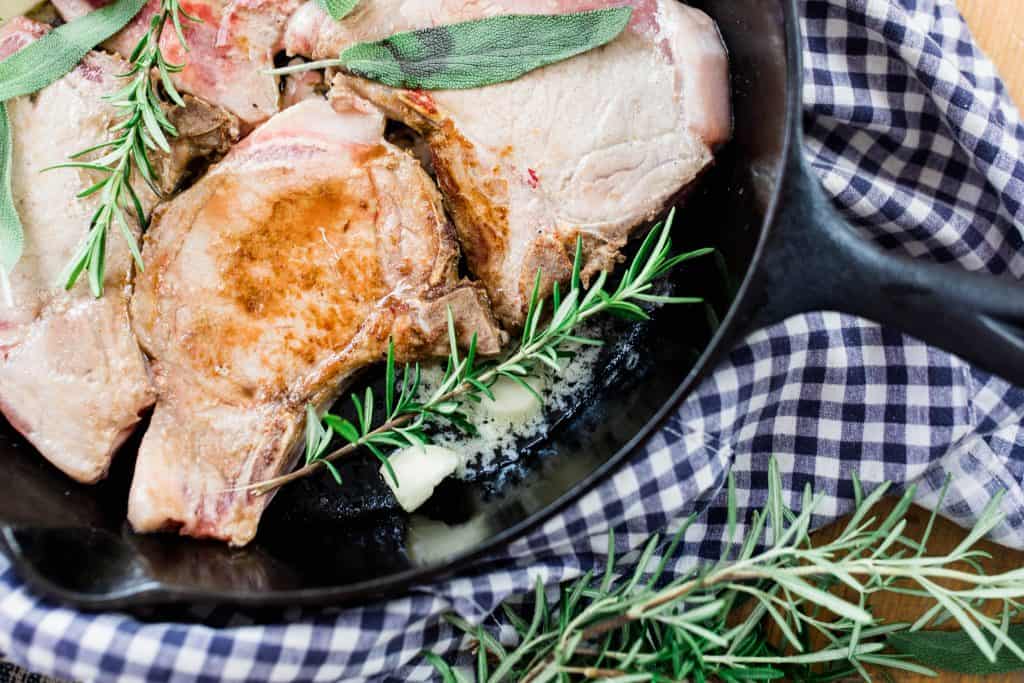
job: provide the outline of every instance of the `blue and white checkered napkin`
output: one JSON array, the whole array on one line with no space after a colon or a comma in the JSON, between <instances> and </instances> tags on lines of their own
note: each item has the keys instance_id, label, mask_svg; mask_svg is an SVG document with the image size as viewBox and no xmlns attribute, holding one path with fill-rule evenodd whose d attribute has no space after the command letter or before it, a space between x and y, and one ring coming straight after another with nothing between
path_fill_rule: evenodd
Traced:
<instances>
[{"instance_id":1,"label":"blue and white checkered napkin","mask_svg":"<svg viewBox=\"0 0 1024 683\"><path fill-rule=\"evenodd\" d=\"M752 335L629 465L544 527L459 579L421 588L410 597L359 609L281 614L280 625L255 625L230 610L203 615L205 626L145 621L123 614L83 615L31 594L5 563L0 576L0 651L30 669L70 679L116 681L241 681L430 680L431 672L416 655L422 649L455 650L459 640L437 617L452 608L470 619L483 620L505 596L528 589L539 575L551 585L603 565L607 528L615 527L622 551L697 508L709 508L686 536L690 556L716 557L725 517L719 488L729 467L736 475L741 506L756 506L764 502L768 456L777 454L792 501L808 482L827 495L820 523L849 510L854 472L867 484L918 482L920 503L935 505L937 489L950 472L954 486L941 512L968 525L997 489L1005 489L1008 520L996 533L997 540L1024 548L1024 392L895 332L855 318L817 312ZM829 191L865 233L887 247L973 269L1024 277L1024 127L991 63L978 51L951 0L805 0L807 152Z\"/></svg>"}]
</instances>

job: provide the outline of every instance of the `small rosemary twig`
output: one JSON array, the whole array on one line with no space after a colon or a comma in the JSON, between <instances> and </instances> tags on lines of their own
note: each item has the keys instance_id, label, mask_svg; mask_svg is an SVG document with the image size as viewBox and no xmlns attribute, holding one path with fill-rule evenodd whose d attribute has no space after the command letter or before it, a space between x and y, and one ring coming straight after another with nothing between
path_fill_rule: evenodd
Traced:
<instances>
[{"instance_id":1,"label":"small rosemary twig","mask_svg":"<svg viewBox=\"0 0 1024 683\"><path fill-rule=\"evenodd\" d=\"M461 409L467 400L478 402L484 397L493 398L490 387L500 378L515 382L541 400L526 379L544 368L559 372L568 349L575 345L602 345L602 341L574 334L578 326L595 315L607 313L634 320L645 320L650 316L639 304L701 303L702 299L655 295L652 291L655 282L683 262L711 253L709 248L673 256L670 236L674 217L674 210L665 221L650 231L615 291L605 291L608 275L602 271L590 288L584 288L581 279L583 257L581 241L577 241L573 271L568 292L564 297L555 283L548 317L547 301L540 296L541 276L538 272L520 340L516 349L500 361L478 362L475 335L464 357L458 347L454 320L449 310L450 355L445 376L431 396L421 402L417 400L420 378L420 365L406 366L399 384L396 376L393 344L387 356L385 419L379 426L373 427L373 392L368 388L364 395L351 397L358 415L357 424L331 414L323 417L325 426L346 440L345 445L329 453L327 443L317 440L318 448L307 448L304 466L291 473L239 489L264 495L284 485L307 476L365 446L389 468L383 448L424 444L427 440L423 428L428 420L444 420L471 434L474 429ZM398 397L392 394L400 386Z\"/></svg>"},{"instance_id":2,"label":"small rosemary twig","mask_svg":"<svg viewBox=\"0 0 1024 683\"><path fill-rule=\"evenodd\" d=\"M137 171L157 196L161 195L149 157L151 149L170 153L169 136L177 136L177 131L163 111L156 83L158 79L168 99L177 106L184 106L184 101L173 84L171 75L181 71L185 65L169 63L162 54L160 43L166 24L171 24L183 49L188 50L181 24L181 18L199 22L180 7L180 0L162 0L161 10L151 18L148 29L129 56L129 70L120 77L131 80L125 87L105 98L123 112L123 117L111 130L117 137L74 154L72 161L49 168L77 168L102 173L105 177L76 195L81 199L101 192L101 201L91 220L89 233L62 276L64 287L71 290L83 271L87 270L91 291L96 298L103 295L107 235L115 225L126 241L139 270L144 268L137 240L129 225L127 213L132 211L140 228L145 229L148 219L131 181ZM79 161L84 155L106 149L106 154L93 161Z\"/></svg>"}]
</instances>

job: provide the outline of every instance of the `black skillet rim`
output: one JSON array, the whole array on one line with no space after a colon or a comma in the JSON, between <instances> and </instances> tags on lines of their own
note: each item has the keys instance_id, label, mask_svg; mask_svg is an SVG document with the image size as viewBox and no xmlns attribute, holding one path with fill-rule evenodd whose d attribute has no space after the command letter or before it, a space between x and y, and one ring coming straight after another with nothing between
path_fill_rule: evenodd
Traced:
<instances>
[{"instance_id":1,"label":"black skillet rim","mask_svg":"<svg viewBox=\"0 0 1024 683\"><path fill-rule=\"evenodd\" d=\"M795 0L782 0L785 30L787 69L785 129L783 146L777 162L777 185L766 214L761 235L737 295L717 332L692 370L661 409L621 449L552 503L478 546L439 565L412 569L377 579L341 586L259 592L209 591L165 586L156 581L123 591L97 596L66 589L41 575L16 547L13 528L0 529L0 550L9 560L20 577L36 592L65 604L87 610L111 610L188 603L234 605L244 607L335 606L357 603L363 604L407 593L412 586L429 584L452 576L484 556L529 533L590 491L619 467L652 434L659 428L680 403L713 368L713 363L722 357L723 345L735 340L743 322L744 304L749 298L750 288L761 265L780 207L780 190L793 169L790 163L792 146L801 142L802 108L802 68L801 37Z\"/></svg>"}]
</instances>

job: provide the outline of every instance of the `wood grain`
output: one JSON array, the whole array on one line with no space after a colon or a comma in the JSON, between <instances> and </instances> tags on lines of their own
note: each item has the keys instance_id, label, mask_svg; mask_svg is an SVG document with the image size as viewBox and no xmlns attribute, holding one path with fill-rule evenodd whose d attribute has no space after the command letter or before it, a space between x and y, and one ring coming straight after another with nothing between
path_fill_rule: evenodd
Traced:
<instances>
[{"instance_id":1,"label":"wood grain","mask_svg":"<svg viewBox=\"0 0 1024 683\"><path fill-rule=\"evenodd\" d=\"M967 20L979 44L995 63L1018 105L1024 104L1024 0L957 0L957 4ZM897 595L888 595L872 603L877 614L889 621L913 621L925 611L927 604L923 599ZM901 683L1020 683L1024 678L1024 673L1001 676L980 677L946 674L937 679L898 673L893 678ZM1024 553L1005 549L989 543L982 547L994 556L984 565L990 573L1003 572L1024 567ZM965 532L950 522L943 520L937 525L930 547L931 552L949 551L965 537ZM914 539L922 537L929 514L916 507L911 513L906 534ZM835 527L829 527L816 534L816 540L822 542L830 539ZM882 512L891 508L891 501L880 505Z\"/></svg>"},{"instance_id":2,"label":"wood grain","mask_svg":"<svg viewBox=\"0 0 1024 683\"><path fill-rule=\"evenodd\" d=\"M1018 103L1024 103L1024 0L958 0L957 4L970 25L972 31L981 48L993 59L1009 89Z\"/></svg>"}]
</instances>

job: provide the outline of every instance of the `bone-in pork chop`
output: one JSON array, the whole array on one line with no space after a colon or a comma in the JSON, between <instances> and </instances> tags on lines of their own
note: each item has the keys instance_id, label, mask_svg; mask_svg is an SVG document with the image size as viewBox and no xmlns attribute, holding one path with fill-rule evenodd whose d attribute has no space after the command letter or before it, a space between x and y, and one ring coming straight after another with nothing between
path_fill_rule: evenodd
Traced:
<instances>
[{"instance_id":1,"label":"bone-in pork chop","mask_svg":"<svg viewBox=\"0 0 1024 683\"><path fill-rule=\"evenodd\" d=\"M325 406L356 371L383 358L391 337L401 358L410 359L444 353L447 309L452 307L462 339L476 331L482 353L496 353L503 342L481 287L457 281L458 247L435 186L414 159L383 141L384 118L372 105L350 94L338 91L330 104L322 98L296 104L256 130L197 184L158 210L143 250L149 268L138 279L132 307L135 328L152 361L159 399L140 450L129 505L129 518L136 531L180 530L182 534L223 539L240 546L253 538L267 499L237 489L281 474L292 466L301 445L306 404Z\"/></svg>"},{"instance_id":2,"label":"bone-in pork chop","mask_svg":"<svg viewBox=\"0 0 1024 683\"><path fill-rule=\"evenodd\" d=\"M118 112L101 98L123 87L115 77L128 69L123 59L94 51L71 73L31 97L23 97L7 102L13 136L12 190L25 232L25 253L11 274L13 308L0 301L0 412L55 465L80 482L93 482L105 475L115 451L154 399L144 358L131 331L127 310L133 267L128 249L120 234L110 234L107 245L104 298L94 299L84 278L68 293L62 288L62 272L84 240L100 195L79 199L75 195L101 178L92 172L65 169L42 172L44 168L67 161L70 155L108 139ZM224 114L190 98L189 110L171 114L183 136L176 140L173 161L164 157L157 163L166 174L162 180L170 187L192 157L226 146L225 128L234 124ZM0 60L47 32L48 26L18 17L0 29ZM135 187L147 211L157 200L140 179Z\"/></svg>"},{"instance_id":3,"label":"bone-in pork chop","mask_svg":"<svg viewBox=\"0 0 1024 683\"><path fill-rule=\"evenodd\" d=\"M182 27L189 51L183 50L172 26L166 26L161 41L162 52L169 62L185 64L184 71L173 76L176 87L229 110L250 126L264 121L279 110L280 96L277 77L265 73L273 64L273 55L280 49L286 20L299 4L299 0L181 0L181 9L201 21L182 20ZM107 42L105 46L127 57L147 29L154 14L160 10L161 0L151 0L131 23ZM107 4L108 0L54 0L54 5L66 20L77 18Z\"/></svg>"},{"instance_id":4,"label":"bone-in pork chop","mask_svg":"<svg viewBox=\"0 0 1024 683\"><path fill-rule=\"evenodd\" d=\"M312 1L297 11L290 22L285 44L289 52L319 59L332 58L355 42L380 39L396 32L510 13L563 13L629 4L635 11L627 32L605 47L534 72L516 81L480 89L426 93L393 89L353 78L346 84L426 136L433 151L435 166L472 272L486 284L500 320L513 327L521 323L538 268L545 272L545 285L568 278L576 237L584 237L587 275L614 266L632 230L654 217L712 161L713 151L732 134L727 53L711 18L674 0L497 0L485 3L456 0L372 0L339 23L332 20Z\"/></svg>"}]
</instances>

